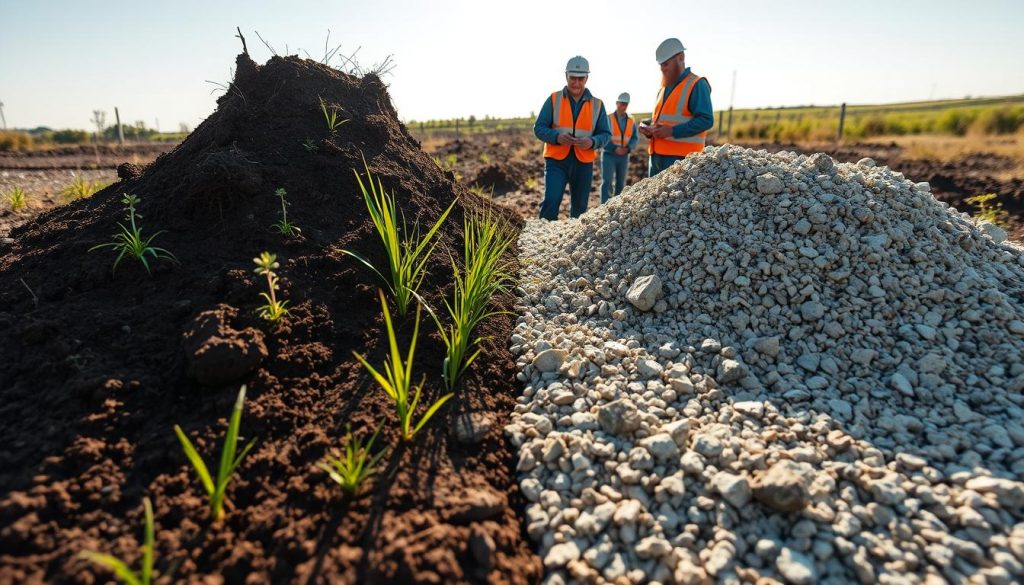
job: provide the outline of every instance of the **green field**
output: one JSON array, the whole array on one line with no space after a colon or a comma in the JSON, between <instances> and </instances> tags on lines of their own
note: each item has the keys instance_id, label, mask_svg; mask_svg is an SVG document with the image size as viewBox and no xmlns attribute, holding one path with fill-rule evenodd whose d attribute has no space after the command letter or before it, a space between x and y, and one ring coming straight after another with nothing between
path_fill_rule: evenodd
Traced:
<instances>
[{"instance_id":1,"label":"green field","mask_svg":"<svg viewBox=\"0 0 1024 585\"><path fill-rule=\"evenodd\" d=\"M1024 94L1014 96L847 106L843 138L854 139L881 136L930 134L953 136L961 136L971 133L993 135L1017 133L1024 125ZM832 141L838 137L840 106L802 106L795 107L735 110L732 114L732 124L729 128L729 113L716 111L714 134L720 136L728 135L730 139L768 141ZM449 119L407 123L410 130L423 134L475 133L532 128L534 119L524 118ZM639 119L647 117L648 113L633 114Z\"/></svg>"}]
</instances>

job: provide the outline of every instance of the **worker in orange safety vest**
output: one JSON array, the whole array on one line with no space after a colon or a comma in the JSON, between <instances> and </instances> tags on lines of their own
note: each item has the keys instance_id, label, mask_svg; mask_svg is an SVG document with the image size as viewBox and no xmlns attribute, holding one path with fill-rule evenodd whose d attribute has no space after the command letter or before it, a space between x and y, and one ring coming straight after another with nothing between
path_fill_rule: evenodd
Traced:
<instances>
[{"instance_id":1,"label":"worker in orange safety vest","mask_svg":"<svg viewBox=\"0 0 1024 585\"><path fill-rule=\"evenodd\" d=\"M706 79L693 73L685 64L685 47L677 38L668 38L656 49L656 58L660 65L662 74L662 86L659 91L651 119L640 125L640 132L650 139L648 150L650 156L649 165L649 176L654 176L685 156L703 151L708 131L714 124L713 110L710 97L711 87Z\"/></svg>"},{"instance_id":2,"label":"worker in orange safety vest","mask_svg":"<svg viewBox=\"0 0 1024 585\"><path fill-rule=\"evenodd\" d=\"M545 175L545 193L539 215L543 219L556 220L567 183L570 191L570 215L575 218L586 212L593 179L593 161L611 137L604 105L585 88L590 73L588 61L579 55L568 61L565 73L567 85L562 89L552 93L542 106L534 127L535 136L544 143Z\"/></svg>"},{"instance_id":3,"label":"worker in orange safety vest","mask_svg":"<svg viewBox=\"0 0 1024 585\"><path fill-rule=\"evenodd\" d=\"M609 198L620 194L624 188L628 173L629 153L636 146L638 139L635 121L626 112L631 96L627 93L621 93L617 99L615 111L609 115L609 125L612 133L611 138L604 150L602 161L601 203L605 203Z\"/></svg>"}]
</instances>

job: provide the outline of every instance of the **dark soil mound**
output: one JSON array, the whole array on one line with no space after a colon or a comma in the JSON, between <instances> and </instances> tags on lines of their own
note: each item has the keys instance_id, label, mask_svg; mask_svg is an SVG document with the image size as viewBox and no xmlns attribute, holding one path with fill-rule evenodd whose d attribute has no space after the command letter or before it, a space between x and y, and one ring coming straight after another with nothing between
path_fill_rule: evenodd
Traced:
<instances>
[{"instance_id":1,"label":"dark soil mound","mask_svg":"<svg viewBox=\"0 0 1024 585\"><path fill-rule=\"evenodd\" d=\"M509 316L489 319L478 333L490 339L456 395L408 448L399 448L391 405L351 356L354 349L379 365L387 347L372 274L336 249L351 248L379 264L383 258L352 172L366 164L396 195L407 218L433 222L458 191L398 122L384 85L372 75L357 79L308 60L275 57L259 68L244 54L238 59L236 80L211 116L173 151L90 198L53 210L17 230L0 262L0 493L0 583L92 583L110 579L110 573L76 557L83 548L113 553L138 566L143 496L152 498L156 515L156 570L170 582L282 583L345 582L530 582L540 579L540 562L527 544L518 514L523 502L514 480L514 453L501 432L518 392L513 361L504 346L513 324ZM233 400L243 382L249 390L240 432L258 442L227 491L233 507L221 525L210 526L203 488L187 463L172 429L179 423L214 467ZM349 502L315 465L329 448L340 446L346 423L362 431L387 418L379 444L391 446L386 468L368 494ZM165 230L153 243L173 251L181 265L156 261L151 277L135 261L125 260L112 277L113 252L87 250L110 239L123 215L122 193L138 194L145 234ZM467 195L448 218L422 291L432 305L451 292L448 252L460 255L464 206L489 204ZM254 276L252 258L265 249L280 254L281 296L290 301L291 316L273 327L255 315L265 283ZM439 396L443 348L432 324L424 317L415 370L426 375L425 401ZM462 444L448 434L458 414L479 412L493 423L479 444ZM281 212L276 188L288 190L289 219L303 230L300 238L287 239L269 229ZM321 98L350 121L329 136L319 105ZM404 348L412 329L411 316L398 324ZM498 309L511 309L511 299L503 298Z\"/></svg>"},{"instance_id":2,"label":"dark soil mound","mask_svg":"<svg viewBox=\"0 0 1024 585\"><path fill-rule=\"evenodd\" d=\"M481 187L485 189L492 189L495 196L522 189L528 175L528 170L524 164L516 162L499 162L490 164L480 169L473 180L472 185Z\"/></svg>"}]
</instances>

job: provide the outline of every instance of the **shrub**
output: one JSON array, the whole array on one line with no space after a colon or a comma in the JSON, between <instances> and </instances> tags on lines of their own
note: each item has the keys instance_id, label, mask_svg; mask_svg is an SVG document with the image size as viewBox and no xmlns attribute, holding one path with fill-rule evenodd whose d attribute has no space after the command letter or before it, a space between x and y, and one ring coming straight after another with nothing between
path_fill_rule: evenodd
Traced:
<instances>
[{"instance_id":1,"label":"shrub","mask_svg":"<svg viewBox=\"0 0 1024 585\"><path fill-rule=\"evenodd\" d=\"M29 134L17 131L0 131L0 151L7 152L13 152L30 150L33 145L33 139Z\"/></svg>"}]
</instances>

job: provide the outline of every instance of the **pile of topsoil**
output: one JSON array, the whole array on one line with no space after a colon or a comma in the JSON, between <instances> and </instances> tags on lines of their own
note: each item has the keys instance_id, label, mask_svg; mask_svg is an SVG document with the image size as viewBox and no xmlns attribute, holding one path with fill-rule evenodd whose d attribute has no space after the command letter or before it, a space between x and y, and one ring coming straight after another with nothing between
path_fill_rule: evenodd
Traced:
<instances>
[{"instance_id":1,"label":"pile of topsoil","mask_svg":"<svg viewBox=\"0 0 1024 585\"><path fill-rule=\"evenodd\" d=\"M468 207L485 205L440 171L400 124L382 81L372 74L358 79L306 59L276 57L260 68L246 55L238 56L236 78L212 114L181 145L143 169L122 166L122 180L92 197L49 212L11 234L16 241L0 258L0 505L0 583L96 583L113 576L76 555L81 550L108 551L139 567L144 496L153 499L156 522L156 570L168 582L291 583L330 582L530 582L539 579L540 563L527 544L517 513L523 502L512 477L513 453L501 432L515 403L515 365L504 345L513 325L509 316L491 317L477 332L489 341L452 399L408 447L400 447L389 400L351 356L353 349L382 365L387 348L375 277L338 248L352 249L382 267L384 258L353 173L366 165L396 196L408 221L433 222L457 195L463 195L443 228L421 292L435 307L452 291L448 254L461 255L463 217ZM240 433L257 442L227 491L232 504L223 523L210 524L204 489L186 460L172 427L179 423L214 470L231 407L241 384L249 386ZM364 433L386 418L379 444L391 446L383 471L366 495L348 500L315 464L342 442L346 424ZM123 193L137 194L144 235L166 230L152 242L173 252L181 263L155 262L152 274L128 258L112 273L113 251L88 249L111 238L124 214ZM280 255L281 296L290 302L291 315L275 326L256 316L266 282L253 274L253 257L266 250ZM414 376L426 375L424 404L440 395L443 345L424 312ZM286 238L270 228L281 214L277 188L287 190L289 219L303 230L299 238ZM320 108L320 99L349 120L331 136ZM403 349L412 333L412 312L397 323ZM472 412L475 433L450 433ZM510 309L511 300L503 297L495 309ZM517 219L496 209L518 230Z\"/></svg>"}]
</instances>

